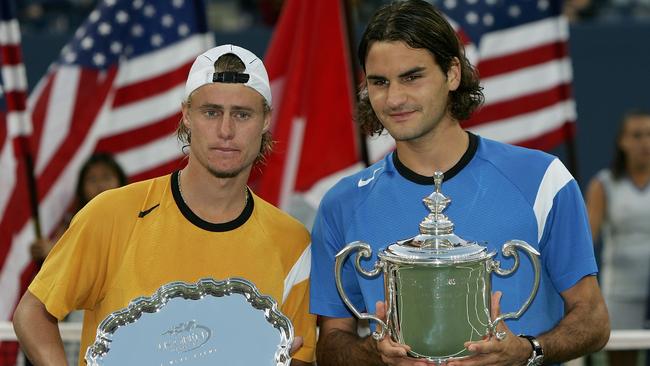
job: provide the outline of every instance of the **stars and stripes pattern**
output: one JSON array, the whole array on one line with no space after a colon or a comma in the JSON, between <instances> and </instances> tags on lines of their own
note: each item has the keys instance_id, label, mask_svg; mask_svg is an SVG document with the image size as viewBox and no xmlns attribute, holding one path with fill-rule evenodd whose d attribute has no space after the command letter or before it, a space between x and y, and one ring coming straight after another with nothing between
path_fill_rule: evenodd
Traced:
<instances>
[{"instance_id":1,"label":"stars and stripes pattern","mask_svg":"<svg viewBox=\"0 0 650 366\"><path fill-rule=\"evenodd\" d=\"M572 74L571 63L568 51L568 22L561 14L561 2L557 0L533 0L519 1L497 0L433 0L433 4L445 14L457 31L466 48L467 56L479 72L486 100L485 105L462 126L482 136L500 141L539 149L548 150L574 136L576 112L571 90ZM394 146L390 139L384 137L371 141L371 161L379 158Z\"/></svg>"},{"instance_id":2,"label":"stars and stripes pattern","mask_svg":"<svg viewBox=\"0 0 650 366\"><path fill-rule=\"evenodd\" d=\"M0 163L0 258L9 259L1 266L7 269L8 277L3 271L0 276L0 311L3 315L2 320L9 320L8 315L14 310L15 302L4 302L6 290L18 294L20 290L20 275L24 270L16 260L8 258L12 243L28 235L33 237L35 231L30 221L16 219L19 217L28 219L32 216L29 192L31 161L27 141L27 137L32 129L26 109L27 91L27 81L21 53L21 36L13 1L6 0L0 3ZM17 353L17 344L13 342L0 342L0 364L11 364L15 361ZM14 251L13 259L17 256L27 257L27 251L20 253Z\"/></svg>"},{"instance_id":3,"label":"stars and stripes pattern","mask_svg":"<svg viewBox=\"0 0 650 366\"><path fill-rule=\"evenodd\" d=\"M198 0L101 0L31 93L27 107L32 119L29 147L34 160L34 169L43 235L47 236L54 231L71 203L80 165L95 151L112 152L131 180L136 181L167 173L181 167L183 155L174 132L180 119L180 110L185 80L191 64L198 54L213 46L212 36L207 33L204 3ZM24 189L17 173L10 180L3 165L0 210L3 221L10 217L15 224L10 233L3 232L0 247L0 319L7 320L19 295L19 279L29 263L28 248L34 237L29 212L18 212L5 208L10 197Z\"/></svg>"}]
</instances>

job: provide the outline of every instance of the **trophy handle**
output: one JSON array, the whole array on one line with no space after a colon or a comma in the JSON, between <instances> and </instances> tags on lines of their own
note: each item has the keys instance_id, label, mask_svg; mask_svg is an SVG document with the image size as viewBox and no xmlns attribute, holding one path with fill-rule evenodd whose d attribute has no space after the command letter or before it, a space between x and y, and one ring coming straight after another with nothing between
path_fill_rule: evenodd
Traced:
<instances>
[{"instance_id":1,"label":"trophy handle","mask_svg":"<svg viewBox=\"0 0 650 366\"><path fill-rule=\"evenodd\" d=\"M352 251L358 250L355 262L356 270L368 277L372 277L376 276L383 270L383 266L380 262L376 262L372 270L367 272L360 264L361 258L370 258L372 250L369 244L359 241L354 241L337 253L335 259L335 280L338 291L345 304L359 320L373 320L381 325L381 330L373 332L372 337L376 340L380 340L384 337L386 329L388 328L386 323L377 317L368 313L360 313L351 302L345 293L341 279L341 273L344 261Z\"/></svg>"},{"instance_id":2,"label":"trophy handle","mask_svg":"<svg viewBox=\"0 0 650 366\"><path fill-rule=\"evenodd\" d=\"M540 266L538 257L541 256L539 252L529 244L520 240L512 240L505 243L502 248L503 255L507 257L514 257L515 262L511 269L505 270L501 269L499 261L492 261L490 265L492 270L499 276L506 276L511 274L517 270L519 265L519 256L515 248L517 248L525 252L530 258L534 268L535 276L532 291L527 299L520 309L516 312L501 314L494 319L490 324L490 332L493 333L499 321L519 318L527 309L535 297L539 286L540 278Z\"/></svg>"}]
</instances>

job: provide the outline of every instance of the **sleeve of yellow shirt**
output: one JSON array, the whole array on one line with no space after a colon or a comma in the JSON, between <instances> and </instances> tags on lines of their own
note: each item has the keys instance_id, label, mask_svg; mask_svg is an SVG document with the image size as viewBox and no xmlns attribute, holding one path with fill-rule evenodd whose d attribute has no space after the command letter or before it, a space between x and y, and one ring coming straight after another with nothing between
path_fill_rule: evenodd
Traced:
<instances>
[{"instance_id":1,"label":"sleeve of yellow shirt","mask_svg":"<svg viewBox=\"0 0 650 366\"><path fill-rule=\"evenodd\" d=\"M286 300L283 304L281 309L284 314L291 319L294 329L295 336L299 336L303 338L303 345L292 357L305 362L315 362L316 328L316 316L309 313L309 280L307 279L293 286L293 287Z\"/></svg>"},{"instance_id":2,"label":"sleeve of yellow shirt","mask_svg":"<svg viewBox=\"0 0 650 366\"><path fill-rule=\"evenodd\" d=\"M52 249L39 272L29 287L29 291L44 303L49 313L61 320L72 310L92 308L101 297L105 287L107 268L107 260L113 238L111 232L114 222L106 201L98 197L77 213L73 219L70 226ZM97 223L97 217L101 217L103 222Z\"/></svg>"}]
</instances>

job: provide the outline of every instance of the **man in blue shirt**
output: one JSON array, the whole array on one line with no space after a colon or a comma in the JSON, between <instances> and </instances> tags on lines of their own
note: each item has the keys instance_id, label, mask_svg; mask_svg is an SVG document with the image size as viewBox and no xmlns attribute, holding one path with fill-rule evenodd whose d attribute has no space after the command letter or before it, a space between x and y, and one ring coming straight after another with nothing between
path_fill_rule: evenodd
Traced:
<instances>
[{"instance_id":1,"label":"man in blue shirt","mask_svg":"<svg viewBox=\"0 0 650 366\"><path fill-rule=\"evenodd\" d=\"M492 338L467 344L471 358L449 362L449 366L472 365L535 365L559 363L602 348L610 335L607 311L595 277L597 270L583 200L576 182L559 160L545 153L495 142L464 131L458 122L467 118L484 101L476 72L465 57L462 46L451 26L435 8L422 0L411 0L383 6L371 19L359 46L359 58L367 76L359 107L359 122L366 133L373 134L387 130L396 141L396 150L369 168L342 180L326 194L319 209L312 234L311 312L320 316L320 332L317 354L318 365L426 365L423 361L407 357L407 348L386 337L378 342L357 335L357 321L338 295L334 278L334 256L348 243L359 240L373 245L373 263L379 250L395 241L411 237L417 233L417 224L429 213L420 200L433 192L433 171L444 171L443 192L453 200L445 213L455 224L455 233L467 240L486 241L489 249L494 250L509 239L525 240L541 253L542 270L540 288L531 306L521 318L500 324L498 329L507 335L503 340ZM356 271L349 257L343 269L342 281L348 296L357 309L380 315L385 313L383 277L367 278ZM516 311L529 294L533 281L533 271L529 261L523 261L511 279L493 277L493 310L504 312ZM505 269L513 264L499 255Z\"/></svg>"}]
</instances>

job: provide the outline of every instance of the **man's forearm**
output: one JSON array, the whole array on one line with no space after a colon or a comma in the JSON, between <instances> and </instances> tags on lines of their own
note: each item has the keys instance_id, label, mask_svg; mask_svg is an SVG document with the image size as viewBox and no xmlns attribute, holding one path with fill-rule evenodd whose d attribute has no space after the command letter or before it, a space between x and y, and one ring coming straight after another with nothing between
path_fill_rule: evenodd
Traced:
<instances>
[{"instance_id":1,"label":"man's forearm","mask_svg":"<svg viewBox=\"0 0 650 366\"><path fill-rule=\"evenodd\" d=\"M317 362L318 366L342 366L351 365L358 366L383 366L385 365L381 360L376 348L376 342L370 337L361 338L356 334L340 330L333 330L320 337L316 350Z\"/></svg>"},{"instance_id":2,"label":"man's forearm","mask_svg":"<svg viewBox=\"0 0 650 366\"><path fill-rule=\"evenodd\" d=\"M66 365L67 363L63 346L58 327L58 321L46 311L44 306L28 291L23 297L16 310L13 323L15 331L20 343L21 347L33 364L38 366L47 365Z\"/></svg>"},{"instance_id":3,"label":"man's forearm","mask_svg":"<svg viewBox=\"0 0 650 366\"><path fill-rule=\"evenodd\" d=\"M544 350L545 358L545 362L563 362L580 357L587 354L595 352L603 348L609 339L610 330L606 307L602 303L595 306L589 306L589 304L580 304L566 314L566 315L557 326L550 331L540 336L539 340Z\"/></svg>"},{"instance_id":4,"label":"man's forearm","mask_svg":"<svg viewBox=\"0 0 650 366\"><path fill-rule=\"evenodd\" d=\"M310 363L295 359L292 359L291 362L291 366L314 366L312 365L314 364Z\"/></svg>"}]
</instances>

